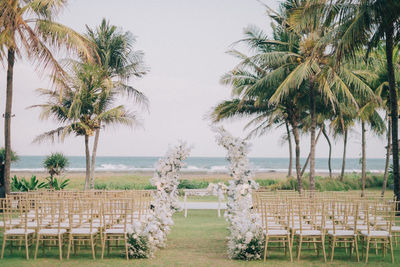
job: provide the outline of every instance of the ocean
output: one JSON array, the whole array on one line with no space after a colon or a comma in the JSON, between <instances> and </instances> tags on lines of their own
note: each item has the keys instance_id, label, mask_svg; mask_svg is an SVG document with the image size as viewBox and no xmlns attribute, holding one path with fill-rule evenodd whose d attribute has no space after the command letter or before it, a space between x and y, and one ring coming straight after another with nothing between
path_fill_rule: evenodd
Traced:
<instances>
[{"instance_id":1,"label":"ocean","mask_svg":"<svg viewBox=\"0 0 400 267\"><path fill-rule=\"evenodd\" d=\"M157 157L117 157L97 156L95 169L98 171L126 172L145 171L153 171L159 158ZM222 157L191 157L186 160L186 166L181 170L187 172L199 172L222 173L227 171L228 161ZM249 158L251 168L256 172L286 172L288 167L288 158ZM43 164L45 156L20 156L19 161L12 164L11 169L15 171L27 171L31 172L40 171L44 171ZM81 156L68 156L70 164L67 170L77 172L85 170L85 157ZM385 159L367 159L367 170L371 172L384 172ZM350 158L346 160L346 172L360 172L361 168L360 160L357 158ZM316 172L328 172L328 162L327 158L316 158ZM341 169L342 159L338 158L332 158L332 169L334 173L339 173ZM304 163L304 157L300 162ZM293 160L293 169L295 167Z\"/></svg>"}]
</instances>

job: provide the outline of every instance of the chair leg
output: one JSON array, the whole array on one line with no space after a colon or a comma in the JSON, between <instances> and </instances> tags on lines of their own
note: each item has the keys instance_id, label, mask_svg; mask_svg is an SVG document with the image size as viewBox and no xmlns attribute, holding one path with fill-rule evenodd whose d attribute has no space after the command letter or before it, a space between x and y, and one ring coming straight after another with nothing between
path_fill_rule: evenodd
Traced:
<instances>
[{"instance_id":1,"label":"chair leg","mask_svg":"<svg viewBox=\"0 0 400 267\"><path fill-rule=\"evenodd\" d=\"M72 240L72 236L70 235L69 234L68 245L67 254L67 258L68 260L70 256L71 244Z\"/></svg>"},{"instance_id":2,"label":"chair leg","mask_svg":"<svg viewBox=\"0 0 400 267\"><path fill-rule=\"evenodd\" d=\"M325 239L323 235L321 238L322 249L325 263L327 261L326 257L325 244Z\"/></svg>"},{"instance_id":3,"label":"chair leg","mask_svg":"<svg viewBox=\"0 0 400 267\"><path fill-rule=\"evenodd\" d=\"M394 263L394 259L393 248L393 242L392 237L389 237L389 241L390 245L391 255L392 263Z\"/></svg>"},{"instance_id":4,"label":"chair leg","mask_svg":"<svg viewBox=\"0 0 400 267\"><path fill-rule=\"evenodd\" d=\"M288 235L287 238L288 248L291 262L293 262L292 249L292 247L290 239L290 235Z\"/></svg>"},{"instance_id":5,"label":"chair leg","mask_svg":"<svg viewBox=\"0 0 400 267\"><path fill-rule=\"evenodd\" d=\"M265 242L264 257L264 261L266 261L267 255L267 251L269 239L267 235L266 238Z\"/></svg>"},{"instance_id":6,"label":"chair leg","mask_svg":"<svg viewBox=\"0 0 400 267\"><path fill-rule=\"evenodd\" d=\"M62 259L62 238L60 234L58 236L59 250L59 257L61 261Z\"/></svg>"},{"instance_id":7,"label":"chair leg","mask_svg":"<svg viewBox=\"0 0 400 267\"><path fill-rule=\"evenodd\" d=\"M370 239L371 238L367 237L367 241L366 252L366 258L365 263L368 263L369 247L370 243Z\"/></svg>"},{"instance_id":8,"label":"chair leg","mask_svg":"<svg viewBox=\"0 0 400 267\"><path fill-rule=\"evenodd\" d=\"M125 247L126 259L129 260L128 247L128 239L127 234L124 235L125 243Z\"/></svg>"},{"instance_id":9,"label":"chair leg","mask_svg":"<svg viewBox=\"0 0 400 267\"><path fill-rule=\"evenodd\" d=\"M38 248L39 246L40 236L41 235L37 234L36 244L35 251L34 259L36 260L37 258Z\"/></svg>"},{"instance_id":10,"label":"chair leg","mask_svg":"<svg viewBox=\"0 0 400 267\"><path fill-rule=\"evenodd\" d=\"M358 263L359 261L359 255L358 246L357 237L355 237L354 240L354 244L357 260Z\"/></svg>"},{"instance_id":11,"label":"chair leg","mask_svg":"<svg viewBox=\"0 0 400 267\"><path fill-rule=\"evenodd\" d=\"M300 259L301 253L302 241L303 237L300 235L298 247L298 250L297 261L301 260Z\"/></svg>"},{"instance_id":12,"label":"chair leg","mask_svg":"<svg viewBox=\"0 0 400 267\"><path fill-rule=\"evenodd\" d=\"M26 257L28 261L29 259L29 252L28 239L28 235L25 235L25 247Z\"/></svg>"},{"instance_id":13,"label":"chair leg","mask_svg":"<svg viewBox=\"0 0 400 267\"><path fill-rule=\"evenodd\" d=\"M4 235L3 237L3 241L1 253L1 259L5 258L4 257L4 252L6 244L7 236L8 235Z\"/></svg>"},{"instance_id":14,"label":"chair leg","mask_svg":"<svg viewBox=\"0 0 400 267\"><path fill-rule=\"evenodd\" d=\"M331 259L329 260L333 261L334 253L336 238L334 235L333 238L330 243L331 243L331 253L330 257Z\"/></svg>"},{"instance_id":15,"label":"chair leg","mask_svg":"<svg viewBox=\"0 0 400 267\"><path fill-rule=\"evenodd\" d=\"M101 259L105 258L104 257L104 252L107 236L104 232L104 234L102 238L102 250Z\"/></svg>"},{"instance_id":16,"label":"chair leg","mask_svg":"<svg viewBox=\"0 0 400 267\"><path fill-rule=\"evenodd\" d=\"M95 253L94 244L93 235L91 235L90 238L92 253L93 259L95 259Z\"/></svg>"}]
</instances>

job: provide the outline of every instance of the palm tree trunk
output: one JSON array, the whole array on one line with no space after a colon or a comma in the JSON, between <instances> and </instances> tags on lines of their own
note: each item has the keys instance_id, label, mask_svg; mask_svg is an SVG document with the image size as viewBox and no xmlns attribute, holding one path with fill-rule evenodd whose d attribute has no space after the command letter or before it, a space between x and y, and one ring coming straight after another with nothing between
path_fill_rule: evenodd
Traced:
<instances>
[{"instance_id":1,"label":"palm tree trunk","mask_svg":"<svg viewBox=\"0 0 400 267\"><path fill-rule=\"evenodd\" d=\"M291 136L288 122L286 120L285 122L286 129L287 133L287 136L289 148L289 162L288 173L288 177L291 177L292 175L292 161L293 157L292 144Z\"/></svg>"},{"instance_id":2,"label":"palm tree trunk","mask_svg":"<svg viewBox=\"0 0 400 267\"><path fill-rule=\"evenodd\" d=\"M389 87L390 99L394 101L390 101L391 112L392 128L392 154L393 164L392 162L393 169L394 193L396 200L400 200L400 188L399 165L399 160L398 137L398 108L397 95L398 93L396 87L394 70L393 57L393 44L394 26L392 23L386 30L385 34L386 36L386 52L387 64Z\"/></svg>"},{"instance_id":3,"label":"palm tree trunk","mask_svg":"<svg viewBox=\"0 0 400 267\"><path fill-rule=\"evenodd\" d=\"M331 163L332 147L329 137L326 132L325 127L325 125L322 125L322 133L323 133L325 138L327 141L329 148L328 166L329 172L329 176L331 180L332 178L332 174Z\"/></svg>"},{"instance_id":4,"label":"palm tree trunk","mask_svg":"<svg viewBox=\"0 0 400 267\"><path fill-rule=\"evenodd\" d=\"M343 151L342 166L340 178L340 181L343 181L344 177L345 170L346 158L347 139L348 137L348 130L346 129L344 133L344 146Z\"/></svg>"},{"instance_id":5,"label":"palm tree trunk","mask_svg":"<svg viewBox=\"0 0 400 267\"><path fill-rule=\"evenodd\" d=\"M89 142L89 137L86 133L85 136L85 147L86 165L86 170L85 183L84 190L88 190L89 189L90 175L90 159Z\"/></svg>"},{"instance_id":6,"label":"palm tree trunk","mask_svg":"<svg viewBox=\"0 0 400 267\"><path fill-rule=\"evenodd\" d=\"M13 75L15 59L15 50L11 48L8 51L8 59L7 57L8 64L7 75L6 98L6 104L4 117L5 119L4 125L5 145L5 161L4 178L5 194L9 194L11 190L10 177L11 153L11 129L12 107L13 85Z\"/></svg>"},{"instance_id":7,"label":"palm tree trunk","mask_svg":"<svg viewBox=\"0 0 400 267\"><path fill-rule=\"evenodd\" d=\"M293 121L292 124L292 129L294 137L295 143L295 156L296 174L297 178L298 188L299 193L301 193L303 188L302 183L301 169L300 162L300 139L299 135L297 122Z\"/></svg>"},{"instance_id":8,"label":"palm tree trunk","mask_svg":"<svg viewBox=\"0 0 400 267\"><path fill-rule=\"evenodd\" d=\"M310 190L315 190L315 153L316 141L315 137L316 127L316 117L315 88L314 80L315 76L310 79L310 107L311 123L311 127L310 131L311 131L310 137L311 135L310 146L310 174L309 178L310 184Z\"/></svg>"},{"instance_id":9,"label":"palm tree trunk","mask_svg":"<svg viewBox=\"0 0 400 267\"><path fill-rule=\"evenodd\" d=\"M383 182L381 196L384 197L386 189L387 183L388 173L390 161L391 147L391 121L392 120L388 119L388 123L387 138L386 156L385 169L383 180Z\"/></svg>"},{"instance_id":10,"label":"palm tree trunk","mask_svg":"<svg viewBox=\"0 0 400 267\"><path fill-rule=\"evenodd\" d=\"M309 153L307 158L304 164L301 172L301 176L303 176L306 169L308 165L310 158L310 153ZM320 136L322 132L322 128L321 128L316 138L316 143L317 145Z\"/></svg>"},{"instance_id":11,"label":"palm tree trunk","mask_svg":"<svg viewBox=\"0 0 400 267\"><path fill-rule=\"evenodd\" d=\"M366 133L365 125L365 121L362 121L361 125L362 127L362 176L362 188L361 197L364 197L365 195L366 176L366 148L365 131Z\"/></svg>"},{"instance_id":12,"label":"palm tree trunk","mask_svg":"<svg viewBox=\"0 0 400 267\"><path fill-rule=\"evenodd\" d=\"M99 140L100 128L98 128L97 130L96 128L95 138L93 146L92 155L91 165L90 176L90 189L94 189L94 184L95 180L94 176L95 170L95 166L97 149Z\"/></svg>"}]
</instances>

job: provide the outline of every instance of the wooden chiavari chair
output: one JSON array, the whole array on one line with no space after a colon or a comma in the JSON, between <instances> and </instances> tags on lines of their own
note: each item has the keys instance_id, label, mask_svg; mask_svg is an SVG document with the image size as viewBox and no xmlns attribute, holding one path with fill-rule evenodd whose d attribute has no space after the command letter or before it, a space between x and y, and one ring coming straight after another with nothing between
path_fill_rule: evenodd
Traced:
<instances>
[{"instance_id":1,"label":"wooden chiavari chair","mask_svg":"<svg viewBox=\"0 0 400 267\"><path fill-rule=\"evenodd\" d=\"M268 247L269 243L274 243L283 244L283 247L278 246L273 248L284 248L285 256L289 250L290 260L293 261L292 254L292 250L290 233L287 228L289 221L289 206L285 203L274 203L262 202L263 215L264 219L263 220L265 232L265 240L264 261L266 260L268 252Z\"/></svg>"},{"instance_id":2,"label":"wooden chiavari chair","mask_svg":"<svg viewBox=\"0 0 400 267\"><path fill-rule=\"evenodd\" d=\"M294 235L296 236L297 248L296 246L297 254L297 258L298 262L300 259L302 248L302 244L305 243L314 244L314 249L318 255L320 246L323 253L325 263L326 262L325 241L325 233L324 229L325 217L324 203L316 203L311 201L308 203L300 202L297 207L298 211L299 229L295 231ZM308 229L309 226L312 229ZM304 227L307 226L307 228Z\"/></svg>"},{"instance_id":3,"label":"wooden chiavari chair","mask_svg":"<svg viewBox=\"0 0 400 267\"><path fill-rule=\"evenodd\" d=\"M25 246L26 258L29 259L29 247L32 246L35 230L28 228L28 214L32 204L29 200L13 198L9 198L4 201L3 214L4 227L3 240L1 255L2 260L4 256L4 251L8 240L9 243L10 251L11 254L15 243L17 244L16 246L20 247Z\"/></svg>"},{"instance_id":4,"label":"wooden chiavari chair","mask_svg":"<svg viewBox=\"0 0 400 267\"><path fill-rule=\"evenodd\" d=\"M391 228L393 225L394 215L396 211L394 205L389 205L384 203L374 202L376 201L366 203L365 210L365 215L367 222L367 230L362 230L360 234L362 245L363 256L365 247L365 253L366 257L365 260L366 264L368 261L370 246L370 244L374 242L376 246L376 250L378 250L378 244L381 244L381 246L383 257L386 255L387 246L390 247L392 263L394 263L393 246ZM382 230L382 226L385 226L385 230Z\"/></svg>"},{"instance_id":5,"label":"wooden chiavari chair","mask_svg":"<svg viewBox=\"0 0 400 267\"><path fill-rule=\"evenodd\" d=\"M332 204L331 214L332 228L329 228L327 232L328 243L330 254L330 258L333 262L334 253L336 245L341 243L345 245L346 250L347 252L347 244L350 244L350 258L352 253L353 245L356 253L357 261L359 261L359 256L357 238L357 220L353 220L353 225L352 230L346 229L346 225L349 221L347 216L349 211L349 203L340 201L334 201ZM353 218L358 218L358 204L356 203L354 208L351 208L352 213L351 214ZM344 207L344 210L340 209Z\"/></svg>"}]
</instances>

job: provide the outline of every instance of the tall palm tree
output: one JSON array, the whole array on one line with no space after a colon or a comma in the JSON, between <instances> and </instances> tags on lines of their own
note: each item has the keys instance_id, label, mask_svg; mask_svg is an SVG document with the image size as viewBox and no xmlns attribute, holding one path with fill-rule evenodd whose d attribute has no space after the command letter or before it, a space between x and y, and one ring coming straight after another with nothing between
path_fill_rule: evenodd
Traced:
<instances>
[{"instance_id":1,"label":"tall palm tree","mask_svg":"<svg viewBox=\"0 0 400 267\"><path fill-rule=\"evenodd\" d=\"M346 167L346 155L348 139L348 134L351 129L354 125L357 114L357 109L351 106L347 106L340 103L340 100L336 108L337 112L336 112L331 120L330 127L332 129L334 137L343 136L343 150L342 161L341 172L339 178L340 181L343 181Z\"/></svg>"},{"instance_id":2,"label":"tall palm tree","mask_svg":"<svg viewBox=\"0 0 400 267\"><path fill-rule=\"evenodd\" d=\"M5 139L5 189L6 193L10 193L10 183L9 179L10 175L11 151L11 128L14 72L14 64L17 58L23 55L33 62L39 70L50 70L54 79L63 79L65 73L54 57L50 49L63 47L70 51L74 51L80 55L92 60L93 51L91 51L90 44L85 38L71 29L59 23L54 20L59 12L64 8L67 2L66 0L2 0L0 3L0 51L1 59L7 60L7 77L4 131Z\"/></svg>"},{"instance_id":3,"label":"tall palm tree","mask_svg":"<svg viewBox=\"0 0 400 267\"><path fill-rule=\"evenodd\" d=\"M335 39L336 57L339 60L346 55L350 55L364 45L368 46L367 54L374 47L378 46L382 39L385 43L387 77L390 99L398 99L398 91L396 86L395 69L393 58L393 54L394 48L400 37L400 1L396 0L341 0L336 2L341 6L339 14L341 25L341 29ZM400 199L399 153L398 134L398 101L390 101L390 110L392 137L393 179L394 177L394 193L397 199ZM327 4L328 8L334 9L331 4Z\"/></svg>"},{"instance_id":4,"label":"tall palm tree","mask_svg":"<svg viewBox=\"0 0 400 267\"><path fill-rule=\"evenodd\" d=\"M36 137L35 141L40 142L44 140L49 139L54 142L56 138L63 141L66 136L73 134L84 137L85 143L86 168L85 189L89 189L90 179L90 160L89 139L100 126L100 122L104 125L112 125L119 124L131 126L137 123L136 115L126 110L123 105L114 106L117 94L117 85L108 82L104 82L103 69L95 64L87 64L75 64L72 69L72 74L67 81L68 87L62 89L62 96L60 93L61 90L55 91L44 89L39 89L40 93L49 99L45 104L31 106L42 108L41 119L47 119L51 117L62 125L56 129L44 133ZM65 82L56 84L61 87L65 87Z\"/></svg>"},{"instance_id":5,"label":"tall palm tree","mask_svg":"<svg viewBox=\"0 0 400 267\"><path fill-rule=\"evenodd\" d=\"M387 73L386 62L385 48L382 41L375 49L371 51L371 55L368 59L369 64L372 71L376 74L377 78L373 80L372 84L376 90L376 94L382 99L382 103L381 107L385 112L385 118L387 118L387 129L386 133L387 135L386 158L385 164L384 179L382 187L382 196L384 196L386 189L388 175L390 162L391 148L391 135L392 123L389 117L390 109L391 105L390 102L388 77ZM398 46L396 46L393 52L393 61L396 66L400 66L400 51ZM400 86L400 72L396 67L395 76L396 85L397 91Z\"/></svg>"},{"instance_id":6,"label":"tall palm tree","mask_svg":"<svg viewBox=\"0 0 400 267\"><path fill-rule=\"evenodd\" d=\"M269 38L263 31L253 26L245 28L245 38L239 41L246 44L250 49L254 51L254 55L250 56L245 55L236 50L230 51L231 54L239 58L241 61L233 70L226 74L221 79L222 83L232 85L233 96L239 96L238 105L242 105L246 103L245 108L250 101L254 101L254 108L246 109L256 116L251 122L251 124L255 123L257 132L263 131L271 126L276 122L281 123L287 122L291 127L294 136L296 161L295 162L299 190L301 191L302 187L300 172L301 172L300 159L300 141L299 126L304 113L302 110L305 105L303 100L305 95L300 90L290 95L278 103L270 105L269 101L275 90L285 78L291 67L292 54L287 56L285 51L297 51L297 44L298 37L288 32L282 24L282 18L277 15L274 19L276 23L273 27L273 38ZM217 118L224 113L226 107L231 107L231 103L228 101L222 103L215 108L214 114ZM243 111L240 108L236 111Z\"/></svg>"},{"instance_id":7,"label":"tall palm tree","mask_svg":"<svg viewBox=\"0 0 400 267\"><path fill-rule=\"evenodd\" d=\"M329 20L330 16L328 13L324 12L324 8L319 5L318 1L306 0L289 0L283 3L286 22L291 30L298 35L300 39L299 52L295 53L287 51L284 57L291 58L292 70L286 78L279 86L270 100L271 103L278 103L290 93L298 90L302 87L306 88L309 99L310 133L311 138L310 145L310 189L315 189L315 154L317 119L317 99L321 96L323 101L333 109L338 102L338 96L343 96L342 102L348 105L358 106L353 94L353 90L360 91L364 94L369 95L373 95L372 89L352 71L344 66L337 67L335 59L332 56L330 46L332 45L331 40L334 33L334 21Z\"/></svg>"},{"instance_id":8,"label":"tall palm tree","mask_svg":"<svg viewBox=\"0 0 400 267\"><path fill-rule=\"evenodd\" d=\"M102 70L104 80L114 81L117 90L121 93L125 93L129 96L132 96L136 104L146 108L148 107L148 99L142 92L127 84L131 77L140 78L148 72L143 60L143 52L139 50L135 50L134 47L136 40L130 32L125 32L103 19L100 25L94 29L87 27L87 31L86 36L94 45L99 58L98 63ZM95 137L92 154L90 176L90 188L94 189L94 180L95 164L101 126L101 120L95 132Z\"/></svg>"}]
</instances>

